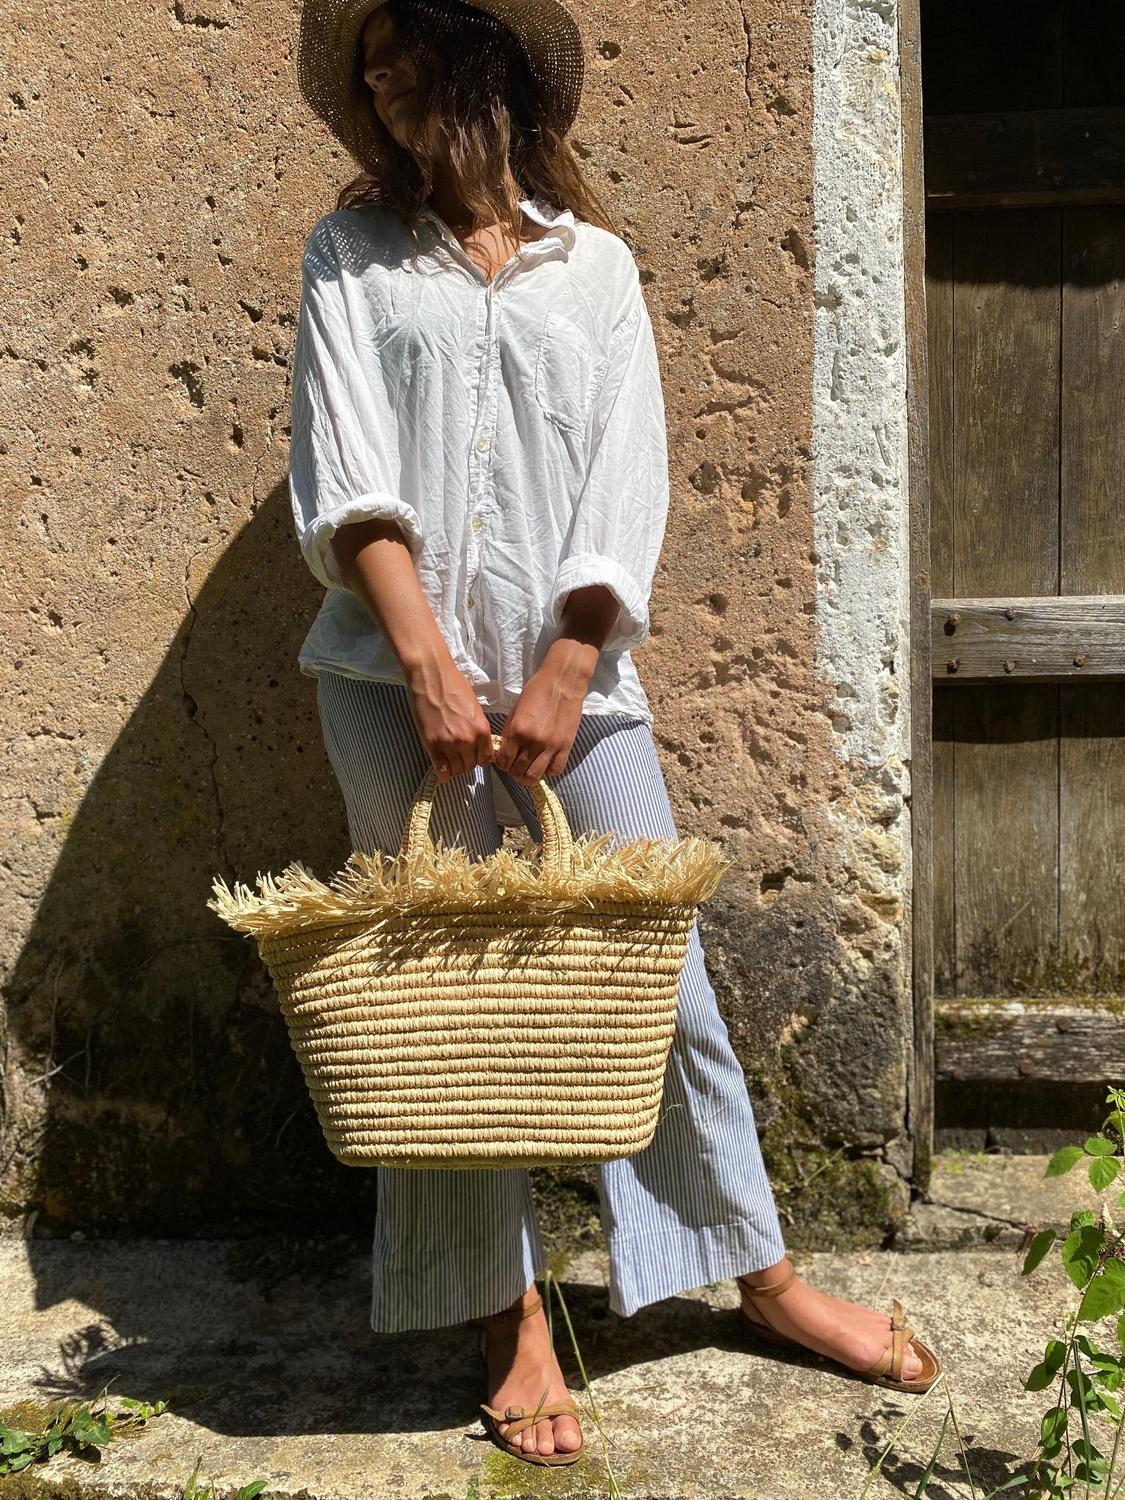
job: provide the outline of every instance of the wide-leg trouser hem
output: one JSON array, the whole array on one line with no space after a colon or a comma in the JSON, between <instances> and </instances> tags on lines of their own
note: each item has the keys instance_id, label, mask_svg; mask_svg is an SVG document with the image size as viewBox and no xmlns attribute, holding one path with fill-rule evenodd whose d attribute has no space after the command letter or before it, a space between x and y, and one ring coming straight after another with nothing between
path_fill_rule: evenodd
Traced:
<instances>
[{"instance_id":1,"label":"wide-leg trouser hem","mask_svg":"<svg viewBox=\"0 0 1125 1500\"><path fill-rule=\"evenodd\" d=\"M542 1274L546 1256L538 1224L534 1217L525 1216L521 1221L519 1245L513 1246L502 1273L498 1269L488 1283L459 1281L453 1275L428 1279L422 1296L415 1300L407 1300L400 1294L397 1301L383 1296L384 1265L375 1255L369 1323L376 1333L394 1333L454 1326L501 1311L513 1305L534 1280Z\"/></svg>"},{"instance_id":2,"label":"wide-leg trouser hem","mask_svg":"<svg viewBox=\"0 0 1125 1500\"><path fill-rule=\"evenodd\" d=\"M610 1241L610 1309L626 1318L647 1304L711 1283L760 1270L779 1262L787 1252L780 1233L772 1233L745 1219L722 1224L695 1226L689 1230L613 1236Z\"/></svg>"}]
</instances>

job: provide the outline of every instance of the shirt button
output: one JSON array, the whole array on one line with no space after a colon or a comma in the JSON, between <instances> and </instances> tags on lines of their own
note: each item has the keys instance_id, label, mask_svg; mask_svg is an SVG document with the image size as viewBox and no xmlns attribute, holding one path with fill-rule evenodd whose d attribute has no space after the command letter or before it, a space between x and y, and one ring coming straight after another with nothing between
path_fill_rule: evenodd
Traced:
<instances>
[{"instance_id":1,"label":"shirt button","mask_svg":"<svg viewBox=\"0 0 1125 1500\"><path fill-rule=\"evenodd\" d=\"M481 437L476 440L475 446L478 451L482 452L486 451L489 445L487 438Z\"/></svg>"},{"instance_id":2,"label":"shirt button","mask_svg":"<svg viewBox=\"0 0 1125 1500\"><path fill-rule=\"evenodd\" d=\"M474 514L471 521L472 531L479 532L483 524L479 515Z\"/></svg>"}]
</instances>

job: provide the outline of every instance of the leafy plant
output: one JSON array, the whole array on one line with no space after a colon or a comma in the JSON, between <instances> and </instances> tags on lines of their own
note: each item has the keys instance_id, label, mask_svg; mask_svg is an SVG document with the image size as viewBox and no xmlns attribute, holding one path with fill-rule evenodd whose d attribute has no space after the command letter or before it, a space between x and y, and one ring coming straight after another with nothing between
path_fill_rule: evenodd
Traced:
<instances>
[{"instance_id":1,"label":"leafy plant","mask_svg":"<svg viewBox=\"0 0 1125 1500\"><path fill-rule=\"evenodd\" d=\"M868 1475L860 1496L863 1500L901 1434L933 1394L943 1385L948 1405L940 1434L911 1500L923 1500L951 1419L972 1500L988 1500L1020 1486L1024 1500L1058 1500L1096 1496L1116 1500L1125 1494L1125 1475L1116 1477L1122 1430L1122 1409L1114 1395L1125 1377L1125 1231L1119 1230L1104 1202L1096 1214L1087 1208L1074 1213L1059 1249L1061 1264L1081 1295L1077 1307L1064 1315L1061 1337L1048 1340L1043 1356L1023 1382L1028 1392L1055 1388L1055 1402L1042 1418L1037 1452L1023 1471L981 1496L974 1483L947 1375L943 1375L910 1411L888 1441ZM1102 1129L1082 1144L1063 1147L1050 1158L1045 1176L1060 1176L1084 1163L1093 1189L1100 1193L1122 1179L1125 1166L1125 1090L1110 1088ZM1028 1276L1043 1262L1060 1236L1050 1227L1032 1236L1021 1271ZM1116 1314L1116 1352L1103 1351L1081 1327ZM1098 1418L1114 1432L1108 1459L1094 1441ZM1125 1208L1125 1192L1115 1199L1116 1206Z\"/></svg>"},{"instance_id":2,"label":"leafy plant","mask_svg":"<svg viewBox=\"0 0 1125 1500\"><path fill-rule=\"evenodd\" d=\"M202 1464L202 1453L197 1458L195 1466L182 1491L181 1500L218 1500L213 1481L206 1485L201 1485L197 1482ZM256 1500L268 1482L266 1479L257 1479L238 1489L231 1500Z\"/></svg>"},{"instance_id":3,"label":"leafy plant","mask_svg":"<svg viewBox=\"0 0 1125 1500\"><path fill-rule=\"evenodd\" d=\"M1061 1336L1047 1341L1043 1356L1023 1383L1028 1391L1055 1389L1055 1402L1042 1418L1038 1449L1026 1477L1028 1500L1056 1500L1069 1494L1115 1497L1125 1486L1125 1477L1115 1481L1122 1428L1122 1408L1114 1395L1125 1376L1125 1233L1116 1226L1107 1204L1102 1203L1097 1214L1087 1208L1074 1213L1059 1249L1062 1266L1081 1294L1076 1308L1065 1316ZM1092 1188L1100 1194L1120 1179L1125 1159L1125 1090L1111 1088L1107 1097L1108 1113L1099 1132L1081 1144L1060 1148L1049 1161L1046 1176L1061 1176L1083 1163ZM1022 1274L1029 1275L1045 1260L1059 1236L1051 1227L1035 1234L1027 1250ZM1116 1350L1102 1350L1081 1327L1116 1315ZM1099 1418L1114 1434L1108 1458L1096 1444L1092 1418ZM1125 1207L1125 1192L1115 1199L1115 1206Z\"/></svg>"},{"instance_id":4,"label":"leafy plant","mask_svg":"<svg viewBox=\"0 0 1125 1500\"><path fill-rule=\"evenodd\" d=\"M47 1461L64 1449L88 1457L95 1455L123 1430L139 1428L166 1409L168 1403L162 1400L152 1404L129 1398L120 1398L119 1404L123 1411L111 1412L106 1403L107 1388L103 1388L101 1410L96 1412L89 1401L62 1401L47 1408L47 1419L35 1431L13 1426L0 1417L0 1475L17 1473L36 1461Z\"/></svg>"}]
</instances>

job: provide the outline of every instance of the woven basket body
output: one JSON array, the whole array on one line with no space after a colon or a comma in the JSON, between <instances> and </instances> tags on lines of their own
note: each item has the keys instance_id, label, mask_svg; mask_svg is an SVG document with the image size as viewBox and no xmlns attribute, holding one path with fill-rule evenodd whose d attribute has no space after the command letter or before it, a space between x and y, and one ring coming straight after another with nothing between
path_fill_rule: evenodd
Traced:
<instances>
[{"instance_id":1,"label":"woven basket body","mask_svg":"<svg viewBox=\"0 0 1125 1500\"><path fill-rule=\"evenodd\" d=\"M628 908L518 914L497 906L464 912L432 912L365 923L352 933L311 931L265 940L261 947L328 1145L340 1160L365 1165L491 1167L624 1157L643 1149L655 1131L677 1006L678 982L694 912L649 912Z\"/></svg>"},{"instance_id":2,"label":"woven basket body","mask_svg":"<svg viewBox=\"0 0 1125 1500\"><path fill-rule=\"evenodd\" d=\"M505 851L472 863L462 850L436 850L427 835L433 785L432 771L414 798L397 861L353 853L347 870L325 887L296 865L275 882L260 879L262 897L237 886L233 896L218 879L213 906L230 924L256 936L328 1146L340 1161L354 1165L462 1169L600 1162L633 1155L649 1144L658 1122L665 1066L675 1027L679 980L701 893L714 889L726 860L705 840L642 840L608 851L605 837L575 845L554 792L542 781L532 788L544 833L539 866Z\"/></svg>"}]
</instances>

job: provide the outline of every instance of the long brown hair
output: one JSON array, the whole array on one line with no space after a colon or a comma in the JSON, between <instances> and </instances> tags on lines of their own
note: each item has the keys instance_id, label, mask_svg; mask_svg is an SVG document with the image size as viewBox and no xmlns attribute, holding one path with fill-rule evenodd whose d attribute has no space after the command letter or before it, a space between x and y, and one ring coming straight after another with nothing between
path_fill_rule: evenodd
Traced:
<instances>
[{"instance_id":1,"label":"long brown hair","mask_svg":"<svg viewBox=\"0 0 1125 1500\"><path fill-rule=\"evenodd\" d=\"M461 199L478 224L499 223L519 245L525 231L518 203L522 197L539 196L582 219L617 233L609 214L591 188L567 139L553 128L545 102L518 38L501 20L461 0L386 0L397 43L413 66L418 80L419 124L408 149L399 144L379 118L365 79L362 28L353 63L352 109L366 111L367 138L375 137L374 159L363 163L364 170L339 192L336 207L356 209L376 202L394 208L417 242L417 214L432 190L434 155L424 125L429 116L434 131L433 150L440 150L456 172Z\"/></svg>"}]
</instances>

